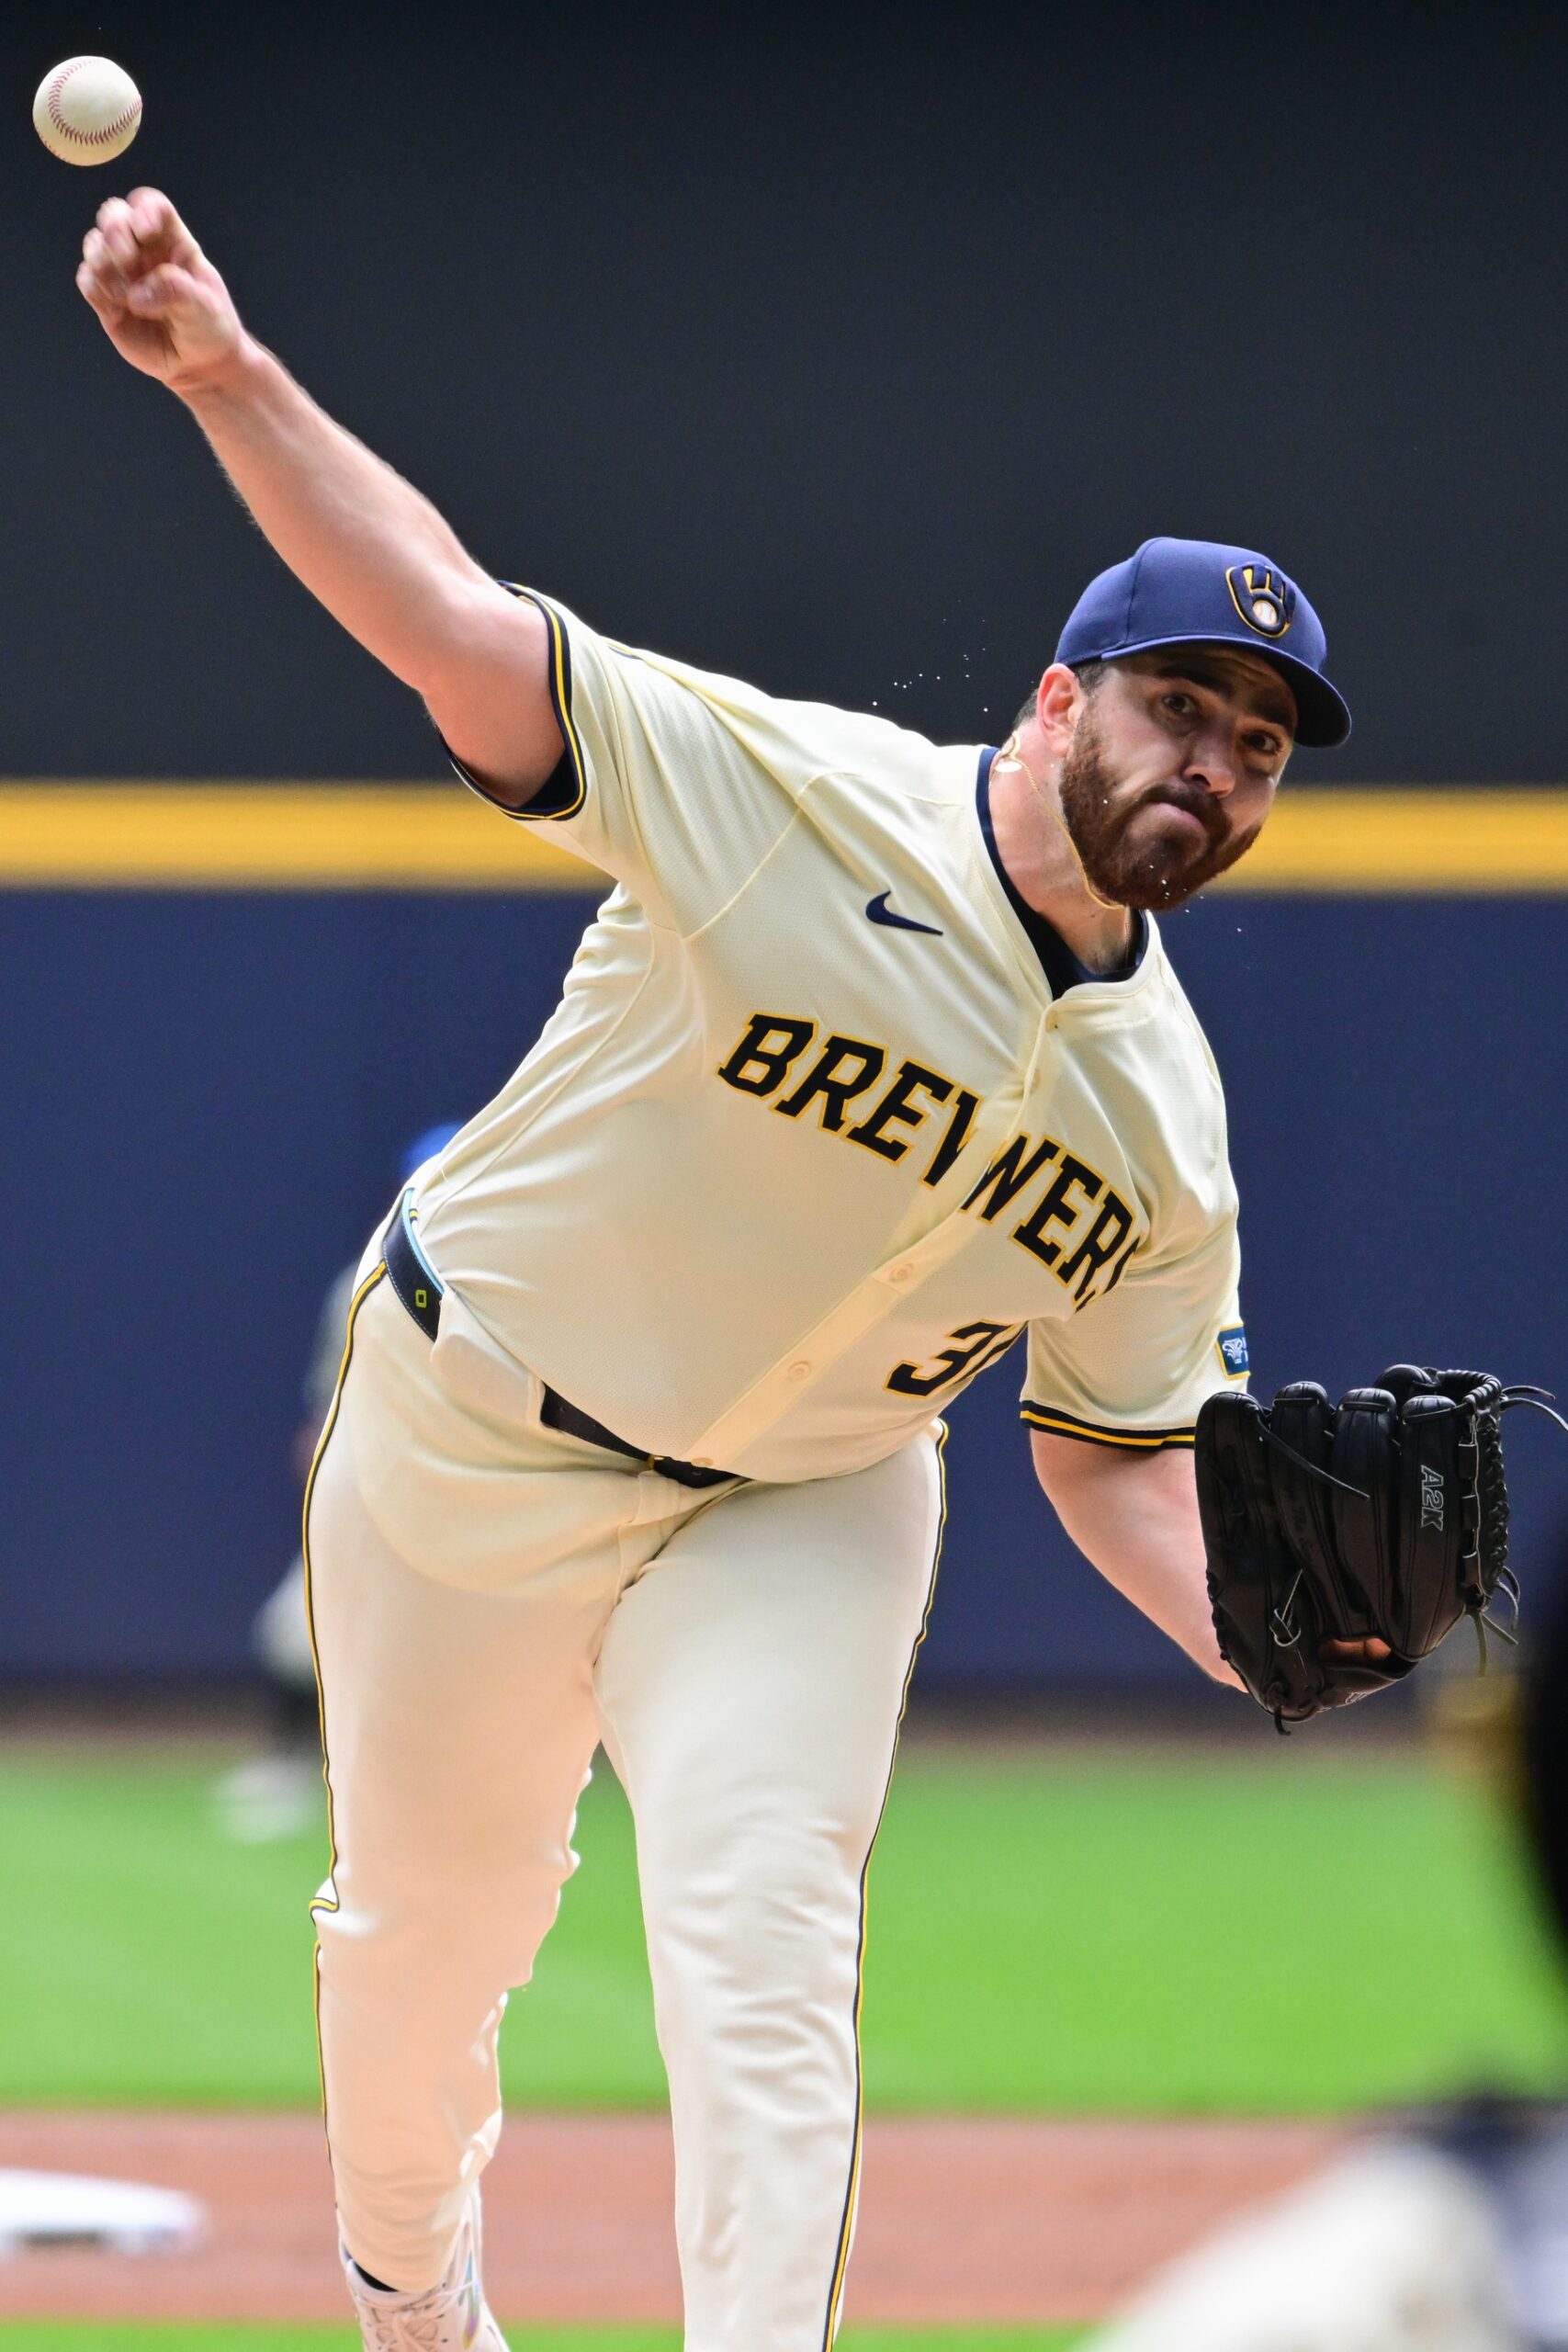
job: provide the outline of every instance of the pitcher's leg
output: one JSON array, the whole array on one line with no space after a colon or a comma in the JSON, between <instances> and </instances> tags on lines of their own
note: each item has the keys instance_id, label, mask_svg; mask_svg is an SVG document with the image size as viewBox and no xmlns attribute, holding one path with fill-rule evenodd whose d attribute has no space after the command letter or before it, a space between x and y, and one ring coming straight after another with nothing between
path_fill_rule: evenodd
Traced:
<instances>
[{"instance_id":1,"label":"pitcher's leg","mask_svg":"<svg viewBox=\"0 0 1568 2352\"><path fill-rule=\"evenodd\" d=\"M368 1517L355 1484L352 1447L333 1438L319 1464L310 1501L311 1608L322 1690L334 1857L333 1877L318 1906L320 2025L327 2120L344 2242L362 2267L395 2289L427 2289L444 2274L470 2188L493 2149L501 2120L494 2047L507 1987L525 1982L571 1868L571 1820L597 1737L590 1668L615 1580L546 1578L538 1594L455 1591L414 1572L392 1551Z\"/></svg>"},{"instance_id":2,"label":"pitcher's leg","mask_svg":"<svg viewBox=\"0 0 1568 2352\"><path fill-rule=\"evenodd\" d=\"M676 2143L678 2224L686 2303L686 2352L821 2352L835 2328L858 2187L860 2136L859 2006L865 1872L891 1773L897 1722L933 1579L942 1510L936 1448L926 1439L865 1473L799 1486L743 1487L682 1528L615 1610L597 1678L604 1738L632 1801L660 2042L669 2073Z\"/></svg>"}]
</instances>

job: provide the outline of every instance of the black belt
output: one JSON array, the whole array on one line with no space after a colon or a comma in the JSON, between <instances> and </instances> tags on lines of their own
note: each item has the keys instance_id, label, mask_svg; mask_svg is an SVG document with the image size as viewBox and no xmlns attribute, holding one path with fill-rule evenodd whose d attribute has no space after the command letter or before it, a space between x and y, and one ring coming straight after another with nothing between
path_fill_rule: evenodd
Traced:
<instances>
[{"instance_id":1,"label":"black belt","mask_svg":"<svg viewBox=\"0 0 1568 2352\"><path fill-rule=\"evenodd\" d=\"M438 1332L440 1302L444 1286L413 1239L406 1197L397 1206L382 1238L382 1250L389 1283L407 1312L432 1342ZM539 1414L542 1424L562 1433L628 1457L686 1487L697 1489L728 1482L733 1474L649 1453L618 1436L546 1385Z\"/></svg>"}]
</instances>

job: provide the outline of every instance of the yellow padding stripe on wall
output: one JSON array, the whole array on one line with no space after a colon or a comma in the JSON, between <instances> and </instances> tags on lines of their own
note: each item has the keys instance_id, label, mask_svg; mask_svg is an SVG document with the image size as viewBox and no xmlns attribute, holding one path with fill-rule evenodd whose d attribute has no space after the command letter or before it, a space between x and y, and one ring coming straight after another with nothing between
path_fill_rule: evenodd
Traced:
<instances>
[{"instance_id":1,"label":"yellow padding stripe on wall","mask_svg":"<svg viewBox=\"0 0 1568 2352\"><path fill-rule=\"evenodd\" d=\"M604 890L604 878L539 830L519 828L455 782L446 786L153 785L0 785L0 888L43 888L430 890L451 891Z\"/></svg>"},{"instance_id":2,"label":"yellow padding stripe on wall","mask_svg":"<svg viewBox=\"0 0 1568 2352\"><path fill-rule=\"evenodd\" d=\"M0 785L0 888L322 889L458 891L602 890L604 877L562 849L551 828L519 828L457 786L58 784ZM1568 789L1316 790L1286 786L1259 842L1220 888L1230 893L1560 893L1568 891Z\"/></svg>"},{"instance_id":3,"label":"yellow padding stripe on wall","mask_svg":"<svg viewBox=\"0 0 1568 2352\"><path fill-rule=\"evenodd\" d=\"M1231 892L1561 892L1568 889L1568 793L1560 789L1454 788L1447 791L1340 788L1331 792L1295 789L1287 782L1257 844L1220 887Z\"/></svg>"}]
</instances>

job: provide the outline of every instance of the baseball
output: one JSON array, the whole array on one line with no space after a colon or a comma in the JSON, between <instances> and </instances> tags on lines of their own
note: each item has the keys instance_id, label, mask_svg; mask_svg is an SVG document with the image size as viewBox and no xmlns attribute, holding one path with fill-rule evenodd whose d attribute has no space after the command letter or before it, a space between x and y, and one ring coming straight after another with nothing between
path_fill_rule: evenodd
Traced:
<instances>
[{"instance_id":1,"label":"baseball","mask_svg":"<svg viewBox=\"0 0 1568 2352\"><path fill-rule=\"evenodd\" d=\"M96 164L118 157L135 138L142 112L141 94L124 70L107 58L88 55L71 58L51 70L40 84L33 104L33 121L42 141L56 157L74 164Z\"/></svg>"}]
</instances>

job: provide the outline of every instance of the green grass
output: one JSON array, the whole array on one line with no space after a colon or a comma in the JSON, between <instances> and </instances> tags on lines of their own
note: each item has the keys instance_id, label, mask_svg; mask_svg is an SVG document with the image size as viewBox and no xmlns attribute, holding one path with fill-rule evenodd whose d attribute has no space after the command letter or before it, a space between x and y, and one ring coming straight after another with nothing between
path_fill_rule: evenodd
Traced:
<instances>
[{"instance_id":1,"label":"green grass","mask_svg":"<svg viewBox=\"0 0 1568 2352\"><path fill-rule=\"evenodd\" d=\"M1422 2095L1483 2079L1518 2088L1560 2087L1568 2074L1568 2025L1554 1967L1538 1938L1508 1832L1483 1791L1407 1760L1303 1758L1260 1743L1255 1751L1108 1758L1085 1752L964 1757L912 1748L900 1770L872 1879L865 2028L867 2093L882 2109L1258 2112L1329 2109ZM0 1761L0 1883L6 1890L6 1931L0 1942L0 2104L312 2105L316 2097L307 1903L323 1864L319 1836L256 1849L222 1842L199 1765L136 1752L64 1761L13 1754ZM584 1858L530 1990L513 2003L505 2039L508 2090L514 2106L650 2106L661 2101L625 1801L603 1770L585 1801L578 1842Z\"/></svg>"},{"instance_id":2,"label":"green grass","mask_svg":"<svg viewBox=\"0 0 1568 2352\"><path fill-rule=\"evenodd\" d=\"M231 2346L239 2352L355 2352L359 2337L353 2328L182 2324L162 2325L98 2322L0 2321L0 2343L17 2352L223 2352ZM1078 2332L1043 2329L846 2330L839 2340L843 2352L1063 2352L1080 2340ZM508 2328L510 2352L679 2352L680 2334L676 2329Z\"/></svg>"}]
</instances>

